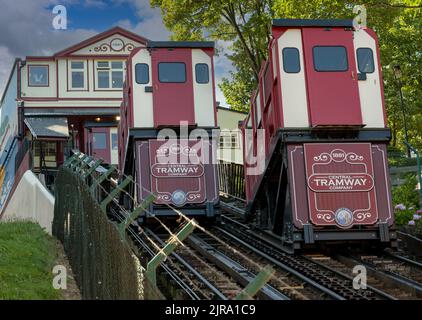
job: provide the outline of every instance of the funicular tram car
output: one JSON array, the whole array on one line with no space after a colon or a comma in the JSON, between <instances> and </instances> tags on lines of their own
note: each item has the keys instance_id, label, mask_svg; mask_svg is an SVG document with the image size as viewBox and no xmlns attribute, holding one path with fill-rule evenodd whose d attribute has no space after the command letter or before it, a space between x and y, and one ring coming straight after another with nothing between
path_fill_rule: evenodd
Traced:
<instances>
[{"instance_id":1,"label":"funicular tram car","mask_svg":"<svg viewBox=\"0 0 422 320\"><path fill-rule=\"evenodd\" d=\"M149 42L146 47L133 50L127 62L127 76L124 89L124 97L121 108L121 119L119 129L119 167L124 174L133 176L136 182L129 187L129 192L138 204L151 193L156 194L156 199L147 212L140 219L146 221L149 215L162 216L172 216L177 214L172 208L183 209L183 214L212 220L219 212L219 202L217 169L215 163L215 141L212 139L216 128L216 104L215 100L213 64L214 42ZM130 201L125 206L131 206Z\"/></svg>"},{"instance_id":2,"label":"funicular tram car","mask_svg":"<svg viewBox=\"0 0 422 320\"><path fill-rule=\"evenodd\" d=\"M376 34L370 29L354 30L352 20L309 20L279 19L272 22L272 40L269 46L269 59L263 64L260 74L259 86L251 100L251 110L243 125L247 216L256 220L256 224L266 233L279 239L283 248L290 251L317 245L349 242L368 243L382 246L395 245L395 233L393 229L393 215L386 147L390 139L390 132L387 128L379 50Z\"/></svg>"}]
</instances>

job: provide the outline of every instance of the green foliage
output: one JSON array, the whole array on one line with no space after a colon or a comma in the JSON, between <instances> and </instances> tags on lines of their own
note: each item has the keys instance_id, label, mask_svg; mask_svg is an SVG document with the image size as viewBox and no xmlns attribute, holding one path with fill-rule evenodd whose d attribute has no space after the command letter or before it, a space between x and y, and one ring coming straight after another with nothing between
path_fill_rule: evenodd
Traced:
<instances>
[{"instance_id":1,"label":"green foliage","mask_svg":"<svg viewBox=\"0 0 422 320\"><path fill-rule=\"evenodd\" d=\"M151 5L161 9L165 26L173 32L172 39L177 40L200 40L207 39L228 41L231 53L226 55L231 61L236 71L230 78L225 78L220 86L229 104L234 108L240 110L249 110L249 99L253 90L256 86L261 64L267 57L267 47L270 36L273 0L151 0Z\"/></svg>"},{"instance_id":2,"label":"green foliage","mask_svg":"<svg viewBox=\"0 0 422 320\"><path fill-rule=\"evenodd\" d=\"M53 277L52 270L56 256L55 245L54 240L44 232L38 224L27 222L9 222L0 224L0 299L59 299L59 292L53 288L52 283Z\"/></svg>"},{"instance_id":3,"label":"green foliage","mask_svg":"<svg viewBox=\"0 0 422 320\"><path fill-rule=\"evenodd\" d=\"M414 213L419 206L419 194L416 188L417 182L415 175L411 174L406 175L406 179L405 183L399 186L393 188L392 193L393 198L393 202L395 205L402 204L406 206L406 208L413 208Z\"/></svg>"},{"instance_id":4,"label":"green foliage","mask_svg":"<svg viewBox=\"0 0 422 320\"><path fill-rule=\"evenodd\" d=\"M406 209L404 210L396 210L395 213L395 222L396 226L403 226L407 225L409 221L413 219L413 214L414 216L415 210L413 209Z\"/></svg>"}]
</instances>

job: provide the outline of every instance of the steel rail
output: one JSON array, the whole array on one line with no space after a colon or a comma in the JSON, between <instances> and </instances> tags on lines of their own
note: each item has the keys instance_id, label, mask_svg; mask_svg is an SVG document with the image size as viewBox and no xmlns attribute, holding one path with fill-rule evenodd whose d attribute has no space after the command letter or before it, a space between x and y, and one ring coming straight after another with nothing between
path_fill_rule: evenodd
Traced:
<instances>
[{"instance_id":1,"label":"steel rail","mask_svg":"<svg viewBox=\"0 0 422 320\"><path fill-rule=\"evenodd\" d=\"M378 268L377 266L370 262L365 261L361 259L351 256L344 257L358 264L364 265L367 269L371 270L374 274L379 273L387 278L391 281L395 282L411 289L415 290L417 295L422 296L422 284L414 280L394 272Z\"/></svg>"},{"instance_id":2,"label":"steel rail","mask_svg":"<svg viewBox=\"0 0 422 320\"><path fill-rule=\"evenodd\" d=\"M246 285L254 279L256 275L251 272L246 268L242 265L226 255L214 247L209 244L197 235L190 235L189 240L190 244L199 252L209 260L221 268L227 273L242 284L242 285ZM289 300L291 299L270 285L266 284L260 291L258 295L267 299L276 300Z\"/></svg>"},{"instance_id":3,"label":"steel rail","mask_svg":"<svg viewBox=\"0 0 422 320\"><path fill-rule=\"evenodd\" d=\"M177 259L177 261L183 265L199 279L218 297L223 300L228 300L228 298L218 289L201 274L196 270L184 259L178 254L174 252L170 255ZM149 229L145 229L145 231L162 245L164 244L164 241L163 241L153 232Z\"/></svg>"},{"instance_id":4,"label":"steel rail","mask_svg":"<svg viewBox=\"0 0 422 320\"><path fill-rule=\"evenodd\" d=\"M180 286L183 291L187 294L194 300L202 300L192 289L189 285L185 283L183 279L182 279L166 264L162 262L161 266L168 275ZM135 230L131 226L127 229L136 242L144 248L149 255L153 257L155 254L153 250L146 244ZM115 218L116 217L121 223L125 220L120 213L118 213L111 205L110 210Z\"/></svg>"},{"instance_id":5,"label":"steel rail","mask_svg":"<svg viewBox=\"0 0 422 320\"><path fill-rule=\"evenodd\" d=\"M283 263L266 253L260 250L229 232L219 227L215 228L227 236L231 238L246 248L251 251L262 257L275 265L280 268L295 276L309 285L334 299L339 300L345 300L345 298L331 290L321 285L315 281L292 268Z\"/></svg>"}]
</instances>

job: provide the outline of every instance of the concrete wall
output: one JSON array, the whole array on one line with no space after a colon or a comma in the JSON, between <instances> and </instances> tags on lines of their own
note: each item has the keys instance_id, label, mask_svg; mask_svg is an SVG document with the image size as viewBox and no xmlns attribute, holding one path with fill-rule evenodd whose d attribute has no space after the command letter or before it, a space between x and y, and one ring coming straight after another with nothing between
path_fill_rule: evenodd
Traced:
<instances>
[{"instance_id":1,"label":"concrete wall","mask_svg":"<svg viewBox=\"0 0 422 320\"><path fill-rule=\"evenodd\" d=\"M19 183L10 201L4 211L2 221L19 219L38 222L50 235L52 231L52 224L54 213L54 198L45 187L41 183L33 172L28 170L25 173Z\"/></svg>"}]
</instances>

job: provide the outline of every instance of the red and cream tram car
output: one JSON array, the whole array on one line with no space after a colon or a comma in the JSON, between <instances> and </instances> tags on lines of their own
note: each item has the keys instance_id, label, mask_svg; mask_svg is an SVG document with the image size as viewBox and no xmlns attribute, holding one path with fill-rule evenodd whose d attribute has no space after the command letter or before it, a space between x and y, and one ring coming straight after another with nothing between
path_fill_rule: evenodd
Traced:
<instances>
[{"instance_id":1,"label":"red and cream tram car","mask_svg":"<svg viewBox=\"0 0 422 320\"><path fill-rule=\"evenodd\" d=\"M219 201L217 171L215 160L215 149L216 109L213 66L214 42L149 42L146 47L137 48L130 55L127 65L127 77L124 89L124 97L121 109L121 121L119 127L119 164L121 171L128 175L132 175L136 181L130 188L130 194L139 202L146 198L151 192L156 195L156 199L142 219L149 215L170 216L175 214L174 207L183 208L183 214L194 216L215 217L219 211Z\"/></svg>"},{"instance_id":2,"label":"red and cream tram car","mask_svg":"<svg viewBox=\"0 0 422 320\"><path fill-rule=\"evenodd\" d=\"M352 20L311 20L279 19L272 22L272 40L269 46L269 59L263 64L260 74L259 86L251 100L251 111L243 125L246 191L247 199L247 214L254 217L261 228L280 239L284 247L291 251L323 242L360 241L374 240L374 244L394 244L396 235L392 229L393 215L386 147L390 139L390 132L387 128L378 42L375 33L370 29L354 29Z\"/></svg>"}]
</instances>

